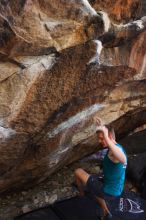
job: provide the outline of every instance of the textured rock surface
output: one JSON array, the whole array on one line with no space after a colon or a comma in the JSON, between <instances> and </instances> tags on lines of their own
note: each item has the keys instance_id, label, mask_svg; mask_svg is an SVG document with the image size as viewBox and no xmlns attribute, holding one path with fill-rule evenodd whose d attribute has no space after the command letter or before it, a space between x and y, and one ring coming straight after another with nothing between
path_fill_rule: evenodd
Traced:
<instances>
[{"instance_id":1,"label":"textured rock surface","mask_svg":"<svg viewBox=\"0 0 146 220\"><path fill-rule=\"evenodd\" d=\"M100 1L90 1L91 6L87 0L36 0L16 1L0 1L0 155L0 193L14 189L26 187L39 183L61 167L97 150L97 142L95 134L95 125L92 118L97 115L103 118L107 124L112 123L115 127L118 137L123 137L131 132L136 128L146 123L146 52L146 19L145 15L146 9L145 1L126 1L128 7L124 8L121 1ZM135 6L138 12L133 13Z\"/></svg>"},{"instance_id":2,"label":"textured rock surface","mask_svg":"<svg viewBox=\"0 0 146 220\"><path fill-rule=\"evenodd\" d=\"M122 22L126 23L130 20L135 20L140 17L146 15L146 4L145 0L123 0L125 1L119 0L108 0L104 1L100 0L89 0L89 1L94 8L99 11L100 10L107 12L112 19L113 20L117 22Z\"/></svg>"},{"instance_id":3,"label":"textured rock surface","mask_svg":"<svg viewBox=\"0 0 146 220\"><path fill-rule=\"evenodd\" d=\"M56 173L52 175L42 183L41 183L34 187L27 190L24 190L20 192L11 193L11 194L4 196L0 198L0 219L5 220L11 220L18 215L28 212L35 209L50 205L51 204L57 200L61 200L66 198L70 198L77 195L78 193L77 189L74 187L72 187L72 183L75 181L74 176L74 170L79 167L81 167L87 171L88 172L94 174L98 174L100 170L100 163L98 164L96 163L98 162L93 159L95 155L95 154L90 157L85 158L74 163L68 166L65 166ZM133 191L134 191L138 190L133 186L132 185L130 181L126 181L125 188L125 189Z\"/></svg>"},{"instance_id":4,"label":"textured rock surface","mask_svg":"<svg viewBox=\"0 0 146 220\"><path fill-rule=\"evenodd\" d=\"M126 137L121 140L120 141L121 144L127 149L127 153L132 154L134 150L135 155L136 154L141 153L145 151L146 147L145 149L146 137L146 130L142 130L142 131L137 132Z\"/></svg>"}]
</instances>

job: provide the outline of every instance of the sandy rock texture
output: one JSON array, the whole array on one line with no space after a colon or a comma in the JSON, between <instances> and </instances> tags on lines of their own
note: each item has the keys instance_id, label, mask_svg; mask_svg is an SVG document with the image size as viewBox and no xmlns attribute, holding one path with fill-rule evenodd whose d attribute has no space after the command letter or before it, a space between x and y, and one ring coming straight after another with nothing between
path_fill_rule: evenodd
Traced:
<instances>
[{"instance_id":1,"label":"sandy rock texture","mask_svg":"<svg viewBox=\"0 0 146 220\"><path fill-rule=\"evenodd\" d=\"M55 0L17 0L13 1L1 0L0 5L0 156L0 194L14 190L28 188L41 182L53 173L57 173L58 169L93 152L98 149L97 139L95 133L95 124L93 118L98 115L104 119L105 123L114 125L118 138L123 138L136 129L146 124L146 31L146 5L144 0L136 1L124 1L127 7L123 6L123 1L119 1Z\"/></svg>"}]
</instances>

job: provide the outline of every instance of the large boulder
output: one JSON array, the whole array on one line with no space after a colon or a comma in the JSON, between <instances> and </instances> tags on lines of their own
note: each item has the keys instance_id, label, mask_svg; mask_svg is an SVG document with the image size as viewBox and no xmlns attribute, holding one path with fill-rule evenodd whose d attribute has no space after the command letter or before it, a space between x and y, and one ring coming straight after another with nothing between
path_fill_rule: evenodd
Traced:
<instances>
[{"instance_id":1,"label":"large boulder","mask_svg":"<svg viewBox=\"0 0 146 220\"><path fill-rule=\"evenodd\" d=\"M126 149L128 154L132 155L134 154L138 154L143 152L146 151L146 129L144 129L144 130L130 134L124 138L120 140L120 142Z\"/></svg>"},{"instance_id":2,"label":"large boulder","mask_svg":"<svg viewBox=\"0 0 146 220\"><path fill-rule=\"evenodd\" d=\"M141 193L143 198L146 199L146 152L144 152L130 157L128 163L127 171L126 175L129 180L138 188Z\"/></svg>"},{"instance_id":3,"label":"large boulder","mask_svg":"<svg viewBox=\"0 0 146 220\"><path fill-rule=\"evenodd\" d=\"M146 40L145 33L146 21L142 10L139 16L132 20L131 13L131 7L128 8L129 12L126 24L115 23L117 19L112 19L108 8L110 2L103 7L99 4L100 13L96 11L87 0L42 0L27 0L25 1L0 1L0 90L0 168L0 193L13 189L28 187L38 183L63 166L93 152L98 149L93 118L97 115L105 119L105 123L114 125L118 138L123 137L131 132L137 127L146 123L146 79L145 46Z\"/></svg>"}]
</instances>

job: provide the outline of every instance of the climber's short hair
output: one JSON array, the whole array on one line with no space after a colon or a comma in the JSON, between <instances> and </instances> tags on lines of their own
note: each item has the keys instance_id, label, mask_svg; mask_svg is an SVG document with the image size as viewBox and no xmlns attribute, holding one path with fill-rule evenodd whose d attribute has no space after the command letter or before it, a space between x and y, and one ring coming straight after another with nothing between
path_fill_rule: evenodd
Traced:
<instances>
[{"instance_id":1,"label":"climber's short hair","mask_svg":"<svg viewBox=\"0 0 146 220\"><path fill-rule=\"evenodd\" d=\"M105 125L105 127L108 129L108 133L111 134L113 139L115 140L116 136L115 138L115 132L113 126L109 125ZM101 132L100 130L97 130L96 133L97 134Z\"/></svg>"}]
</instances>

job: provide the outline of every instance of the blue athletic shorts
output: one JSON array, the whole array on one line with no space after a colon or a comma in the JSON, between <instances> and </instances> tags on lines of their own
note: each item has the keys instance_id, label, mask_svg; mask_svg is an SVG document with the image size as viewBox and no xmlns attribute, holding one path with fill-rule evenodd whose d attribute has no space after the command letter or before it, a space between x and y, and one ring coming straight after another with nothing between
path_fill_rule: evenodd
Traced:
<instances>
[{"instance_id":1,"label":"blue athletic shorts","mask_svg":"<svg viewBox=\"0 0 146 220\"><path fill-rule=\"evenodd\" d=\"M85 193L86 193L91 197L95 198L98 197L102 198L106 200L111 200L117 197L108 194L103 191L103 184L101 180L100 180L98 175L90 175L85 186Z\"/></svg>"}]
</instances>

